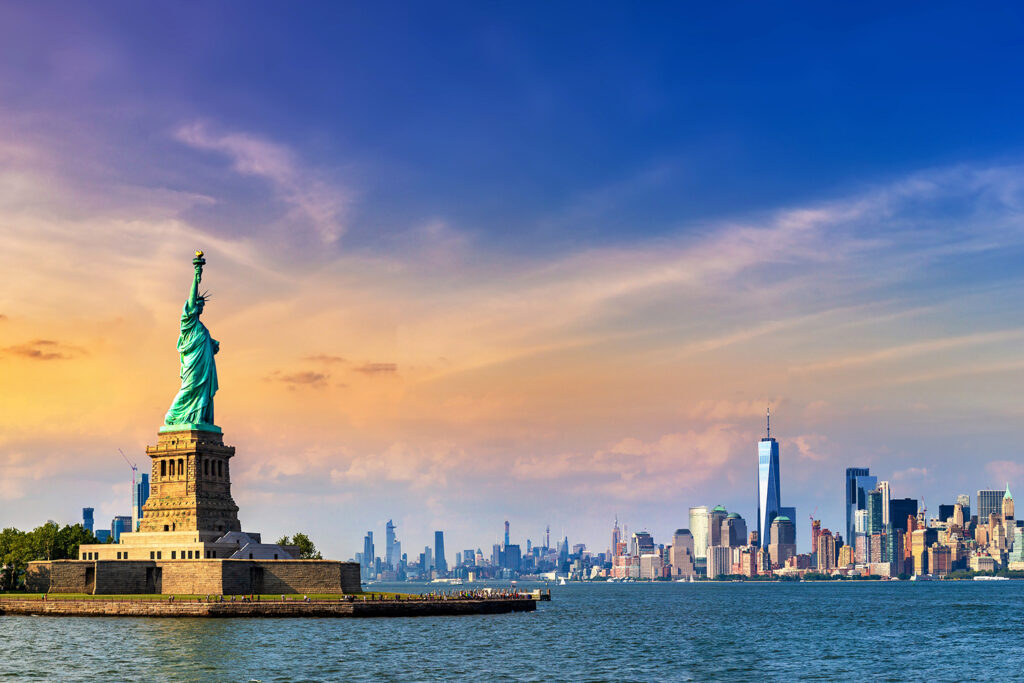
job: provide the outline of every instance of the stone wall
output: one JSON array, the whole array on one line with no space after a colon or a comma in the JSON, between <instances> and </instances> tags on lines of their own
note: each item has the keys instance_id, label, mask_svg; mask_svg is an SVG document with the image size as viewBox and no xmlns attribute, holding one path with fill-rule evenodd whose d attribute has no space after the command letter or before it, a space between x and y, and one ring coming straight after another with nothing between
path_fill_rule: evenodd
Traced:
<instances>
[{"instance_id":1,"label":"stone wall","mask_svg":"<svg viewBox=\"0 0 1024 683\"><path fill-rule=\"evenodd\" d=\"M0 598L0 615L87 616L218 617L395 617L492 614L535 611L536 601L529 599L519 599L428 601L327 601L306 603L298 600L282 602L272 601L247 603L237 602L218 603L156 600L35 600Z\"/></svg>"},{"instance_id":2,"label":"stone wall","mask_svg":"<svg viewBox=\"0 0 1024 683\"><path fill-rule=\"evenodd\" d=\"M34 592L108 594L149 594L242 595L251 593L274 594L351 594L361 592L358 564L325 560L246 560L211 559L207 560L99 560L95 561L67 560L30 563L27 581L30 590Z\"/></svg>"}]
</instances>

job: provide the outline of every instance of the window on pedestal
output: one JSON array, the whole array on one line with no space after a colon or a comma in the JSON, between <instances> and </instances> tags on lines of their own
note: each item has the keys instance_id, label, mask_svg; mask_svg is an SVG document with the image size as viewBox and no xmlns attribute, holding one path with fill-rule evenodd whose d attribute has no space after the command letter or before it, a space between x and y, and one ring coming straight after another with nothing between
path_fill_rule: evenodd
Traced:
<instances>
[{"instance_id":1,"label":"window on pedestal","mask_svg":"<svg viewBox=\"0 0 1024 683\"><path fill-rule=\"evenodd\" d=\"M160 463L160 477L167 477L167 461L163 459Z\"/></svg>"},{"instance_id":2,"label":"window on pedestal","mask_svg":"<svg viewBox=\"0 0 1024 683\"><path fill-rule=\"evenodd\" d=\"M223 477L223 461L218 461L217 464L218 475L219 477Z\"/></svg>"},{"instance_id":3,"label":"window on pedestal","mask_svg":"<svg viewBox=\"0 0 1024 683\"><path fill-rule=\"evenodd\" d=\"M178 476L184 476L184 460L180 458L178 460Z\"/></svg>"},{"instance_id":4,"label":"window on pedestal","mask_svg":"<svg viewBox=\"0 0 1024 683\"><path fill-rule=\"evenodd\" d=\"M203 463L203 471L204 475L209 475L209 460L204 458Z\"/></svg>"}]
</instances>

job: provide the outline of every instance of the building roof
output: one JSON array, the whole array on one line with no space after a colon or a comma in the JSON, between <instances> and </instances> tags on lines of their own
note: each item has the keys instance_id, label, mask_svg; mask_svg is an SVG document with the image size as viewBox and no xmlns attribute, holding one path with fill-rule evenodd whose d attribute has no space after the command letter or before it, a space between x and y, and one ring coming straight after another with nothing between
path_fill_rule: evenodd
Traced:
<instances>
[{"instance_id":1,"label":"building roof","mask_svg":"<svg viewBox=\"0 0 1024 683\"><path fill-rule=\"evenodd\" d=\"M737 514L739 513L732 512L734 513L729 513L727 516L727 518L737 518L741 517Z\"/></svg>"},{"instance_id":2,"label":"building roof","mask_svg":"<svg viewBox=\"0 0 1024 683\"><path fill-rule=\"evenodd\" d=\"M1004 500L1007 499L1013 500L1012 494L1011 493L1009 489L1008 483L1007 482L1004 496Z\"/></svg>"},{"instance_id":3,"label":"building roof","mask_svg":"<svg viewBox=\"0 0 1024 683\"><path fill-rule=\"evenodd\" d=\"M681 535L688 534L692 535L689 529L677 529L674 535Z\"/></svg>"},{"instance_id":4,"label":"building roof","mask_svg":"<svg viewBox=\"0 0 1024 683\"><path fill-rule=\"evenodd\" d=\"M774 520L776 522L784 521L791 522L790 518L789 517L784 515L779 515L781 516L777 516Z\"/></svg>"},{"instance_id":5,"label":"building roof","mask_svg":"<svg viewBox=\"0 0 1024 683\"><path fill-rule=\"evenodd\" d=\"M726 508L722 505L718 505L713 508L712 512L727 512Z\"/></svg>"}]
</instances>

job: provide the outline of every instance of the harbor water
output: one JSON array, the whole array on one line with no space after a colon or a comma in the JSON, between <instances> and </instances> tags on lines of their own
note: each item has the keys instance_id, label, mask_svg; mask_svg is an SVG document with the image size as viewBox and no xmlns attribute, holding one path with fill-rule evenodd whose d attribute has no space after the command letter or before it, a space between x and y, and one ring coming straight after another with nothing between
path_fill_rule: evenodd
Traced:
<instances>
[{"instance_id":1,"label":"harbor water","mask_svg":"<svg viewBox=\"0 0 1024 683\"><path fill-rule=\"evenodd\" d=\"M1024 667L1016 654L1024 605L1024 581L964 582L898 582L574 584L552 587L552 601L539 604L537 612L505 615L379 619L193 619L0 617L0 677L9 680L134 681L427 681L431 680L544 681L831 680L1009 680L1021 678ZM405 591L431 590L403 584Z\"/></svg>"}]
</instances>

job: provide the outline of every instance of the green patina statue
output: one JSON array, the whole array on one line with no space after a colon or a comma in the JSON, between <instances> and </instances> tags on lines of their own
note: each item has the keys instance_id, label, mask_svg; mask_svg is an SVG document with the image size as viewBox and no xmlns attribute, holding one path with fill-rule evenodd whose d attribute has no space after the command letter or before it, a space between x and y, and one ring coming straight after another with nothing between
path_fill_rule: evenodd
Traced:
<instances>
[{"instance_id":1,"label":"green patina statue","mask_svg":"<svg viewBox=\"0 0 1024 683\"><path fill-rule=\"evenodd\" d=\"M207 296L198 292L205 260L202 251L197 251L193 262L195 273L189 297L183 308L177 347L180 357L180 369L181 387L165 417L165 425L160 432L194 429L220 432L219 428L214 425L214 409L213 398L219 387L214 356L219 350L219 342L213 339L205 326L199 319L203 311Z\"/></svg>"}]
</instances>

